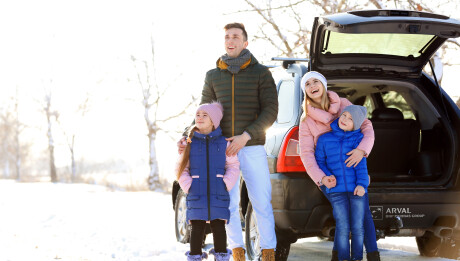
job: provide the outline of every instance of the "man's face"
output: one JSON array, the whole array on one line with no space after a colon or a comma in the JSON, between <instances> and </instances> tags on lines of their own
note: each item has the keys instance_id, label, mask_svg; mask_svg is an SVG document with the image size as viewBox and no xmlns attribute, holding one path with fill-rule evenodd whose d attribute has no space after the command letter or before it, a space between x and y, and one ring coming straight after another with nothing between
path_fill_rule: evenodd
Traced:
<instances>
[{"instance_id":1,"label":"man's face","mask_svg":"<svg viewBox=\"0 0 460 261\"><path fill-rule=\"evenodd\" d=\"M239 28L231 28L225 31L225 48L226 52L230 57L234 58L238 57L242 50L246 48L248 46L248 42L244 39L243 32L243 30Z\"/></svg>"}]
</instances>

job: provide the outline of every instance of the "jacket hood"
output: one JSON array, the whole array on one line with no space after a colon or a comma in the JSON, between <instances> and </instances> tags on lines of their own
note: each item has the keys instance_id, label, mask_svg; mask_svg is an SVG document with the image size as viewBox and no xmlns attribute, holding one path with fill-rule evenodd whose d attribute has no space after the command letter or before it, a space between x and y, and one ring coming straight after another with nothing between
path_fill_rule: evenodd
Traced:
<instances>
[{"instance_id":1,"label":"jacket hood","mask_svg":"<svg viewBox=\"0 0 460 261\"><path fill-rule=\"evenodd\" d=\"M202 134L196 131L194 133L194 137L198 138L199 139L206 139L206 136L208 136L212 139L213 139L217 137L222 136L222 131L220 127L220 125L218 128L206 135L204 134Z\"/></svg>"}]
</instances>

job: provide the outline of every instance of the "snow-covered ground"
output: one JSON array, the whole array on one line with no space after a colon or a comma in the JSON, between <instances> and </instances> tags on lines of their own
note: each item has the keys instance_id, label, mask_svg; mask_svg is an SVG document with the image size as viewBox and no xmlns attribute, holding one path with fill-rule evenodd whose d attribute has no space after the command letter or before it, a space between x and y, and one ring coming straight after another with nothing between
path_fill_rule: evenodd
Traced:
<instances>
[{"instance_id":1,"label":"snow-covered ground","mask_svg":"<svg viewBox=\"0 0 460 261\"><path fill-rule=\"evenodd\" d=\"M155 192L121 192L113 191L101 186L82 184L18 183L11 181L0 180L0 260L73 260L77 261L89 260L93 261L116 260L185 260L184 254L188 249L188 245L176 243L174 231L174 215L170 194ZM382 249L383 260L445 260L438 258L425 258L418 256L414 238L388 238L379 242L379 246L394 250ZM325 242L314 239L303 239L292 246L289 261L312 260L329 260L330 256L331 242ZM211 237L207 238L206 250L211 247Z\"/></svg>"}]
</instances>

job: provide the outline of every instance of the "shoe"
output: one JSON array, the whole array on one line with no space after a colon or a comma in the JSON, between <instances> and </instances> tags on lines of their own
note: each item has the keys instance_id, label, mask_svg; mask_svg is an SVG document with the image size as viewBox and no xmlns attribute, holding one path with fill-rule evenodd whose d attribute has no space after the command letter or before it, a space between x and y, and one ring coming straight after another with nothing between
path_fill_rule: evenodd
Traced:
<instances>
[{"instance_id":1,"label":"shoe","mask_svg":"<svg viewBox=\"0 0 460 261\"><path fill-rule=\"evenodd\" d=\"M332 250L332 254L331 261L339 261L338 256L338 251L334 250Z\"/></svg>"},{"instance_id":2,"label":"shoe","mask_svg":"<svg viewBox=\"0 0 460 261\"><path fill-rule=\"evenodd\" d=\"M208 257L207 253L205 252L204 252L200 255L190 255L190 251L188 251L184 254L187 256L187 261L202 261L203 259L207 259Z\"/></svg>"},{"instance_id":3,"label":"shoe","mask_svg":"<svg viewBox=\"0 0 460 261\"><path fill-rule=\"evenodd\" d=\"M232 251L228 249L227 248L227 252L215 252L214 248L209 251L209 255L214 255L214 260L217 261L229 261L231 256L232 256Z\"/></svg>"},{"instance_id":4,"label":"shoe","mask_svg":"<svg viewBox=\"0 0 460 261\"><path fill-rule=\"evenodd\" d=\"M237 248L232 249L233 260L236 261L246 261L245 256L245 249L241 247L237 247Z\"/></svg>"},{"instance_id":5,"label":"shoe","mask_svg":"<svg viewBox=\"0 0 460 261\"><path fill-rule=\"evenodd\" d=\"M375 252L371 252L366 254L367 258L368 261L378 261L382 260L380 258L379 251L373 251Z\"/></svg>"},{"instance_id":6,"label":"shoe","mask_svg":"<svg viewBox=\"0 0 460 261\"><path fill-rule=\"evenodd\" d=\"M262 258L260 259L263 261L275 261L275 253L274 249L263 249L261 255Z\"/></svg>"}]
</instances>

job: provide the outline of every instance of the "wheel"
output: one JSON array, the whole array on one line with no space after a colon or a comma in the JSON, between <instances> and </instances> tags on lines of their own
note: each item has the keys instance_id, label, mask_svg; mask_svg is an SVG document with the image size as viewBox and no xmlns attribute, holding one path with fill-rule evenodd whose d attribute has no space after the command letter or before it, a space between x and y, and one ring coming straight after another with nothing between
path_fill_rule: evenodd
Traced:
<instances>
[{"instance_id":1,"label":"wheel","mask_svg":"<svg viewBox=\"0 0 460 261\"><path fill-rule=\"evenodd\" d=\"M184 243L189 243L191 228L191 227L186 221L186 195L181 188L178 192L176 199L175 206L175 229L176 239L177 241L186 244Z\"/></svg>"},{"instance_id":2,"label":"wheel","mask_svg":"<svg viewBox=\"0 0 460 261\"><path fill-rule=\"evenodd\" d=\"M416 240L420 255L430 257L441 257L445 258L456 259L460 257L459 248L460 250L460 245L453 240L449 239L442 239L436 236L431 232L427 231L422 237L417 237Z\"/></svg>"},{"instance_id":3,"label":"wheel","mask_svg":"<svg viewBox=\"0 0 460 261\"><path fill-rule=\"evenodd\" d=\"M261 253L259 237L259 233L255 216L252 206L252 205L249 201L248 205L245 218L245 238L247 254L249 259L251 260L255 260L260 254Z\"/></svg>"}]
</instances>

